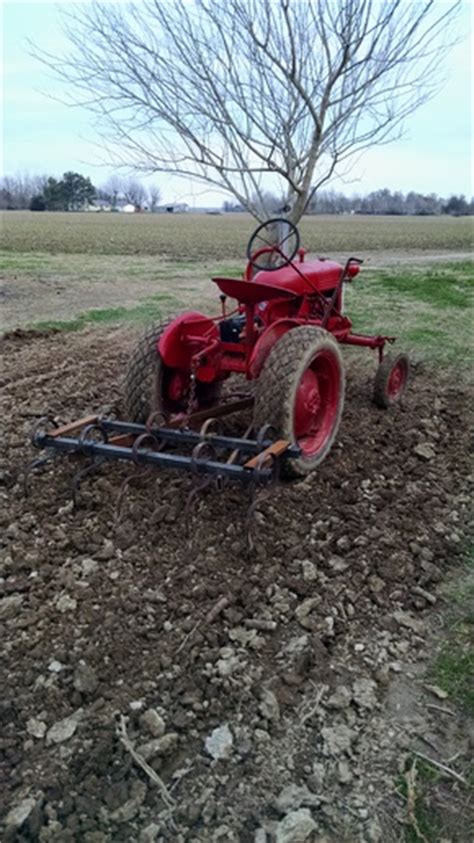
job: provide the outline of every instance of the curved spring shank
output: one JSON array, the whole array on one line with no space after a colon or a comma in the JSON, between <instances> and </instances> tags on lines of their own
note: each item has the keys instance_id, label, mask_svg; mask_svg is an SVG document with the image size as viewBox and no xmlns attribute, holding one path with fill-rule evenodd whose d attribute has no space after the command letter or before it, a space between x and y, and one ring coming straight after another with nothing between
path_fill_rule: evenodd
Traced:
<instances>
[{"instance_id":1,"label":"curved spring shank","mask_svg":"<svg viewBox=\"0 0 474 843\"><path fill-rule=\"evenodd\" d=\"M204 440L196 445L192 453L192 459L194 468L195 482L188 495L185 506L184 511L185 532L189 545L189 552L192 551L191 516L198 495L212 484L214 478L210 475L205 476L199 483L200 476L197 467L199 460L214 459L216 455L215 450L211 442Z\"/></svg>"},{"instance_id":2,"label":"curved spring shank","mask_svg":"<svg viewBox=\"0 0 474 843\"><path fill-rule=\"evenodd\" d=\"M44 456L36 458L26 466L23 481L23 490L25 498L28 498L30 494L30 476L36 469L54 460L59 457L59 453L53 450L48 449Z\"/></svg>"},{"instance_id":3,"label":"curved spring shank","mask_svg":"<svg viewBox=\"0 0 474 843\"><path fill-rule=\"evenodd\" d=\"M74 509L78 509L79 505L79 490L82 482L85 478L94 474L107 462L104 458L98 457L93 460L88 466L76 472L71 483L71 493Z\"/></svg>"},{"instance_id":4,"label":"curved spring shank","mask_svg":"<svg viewBox=\"0 0 474 843\"><path fill-rule=\"evenodd\" d=\"M252 535L252 531L255 521L255 513L258 505L269 496L278 482L279 476L279 460L274 454L262 453L257 460L257 465L254 472L250 489L251 498L246 517L245 524L245 535L247 552L251 553L254 549L255 545ZM265 485L259 484L258 479L259 472L264 468L268 467L268 462L271 462L271 478Z\"/></svg>"}]
</instances>

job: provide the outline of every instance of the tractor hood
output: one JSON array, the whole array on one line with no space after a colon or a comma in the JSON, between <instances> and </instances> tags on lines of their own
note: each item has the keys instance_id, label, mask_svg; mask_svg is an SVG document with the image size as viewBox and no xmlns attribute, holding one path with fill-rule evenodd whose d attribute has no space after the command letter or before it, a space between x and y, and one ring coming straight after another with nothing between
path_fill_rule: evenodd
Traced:
<instances>
[{"instance_id":1,"label":"tractor hood","mask_svg":"<svg viewBox=\"0 0 474 843\"><path fill-rule=\"evenodd\" d=\"M340 279L343 267L338 263L331 260L315 260L286 266L278 270L270 271L262 270L255 274L253 280L261 284L267 284L273 287L279 287L292 292L298 296L310 293L316 288L319 292L334 289ZM359 267L355 264L350 264L347 274L352 277L358 273Z\"/></svg>"}]
</instances>

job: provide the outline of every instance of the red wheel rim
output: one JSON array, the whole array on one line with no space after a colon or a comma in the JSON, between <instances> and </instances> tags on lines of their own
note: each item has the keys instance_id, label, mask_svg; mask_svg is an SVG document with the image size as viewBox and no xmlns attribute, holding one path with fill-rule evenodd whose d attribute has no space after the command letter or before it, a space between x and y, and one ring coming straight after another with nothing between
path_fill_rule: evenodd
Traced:
<instances>
[{"instance_id":1,"label":"red wheel rim","mask_svg":"<svg viewBox=\"0 0 474 843\"><path fill-rule=\"evenodd\" d=\"M294 435L304 457L313 458L322 450L329 440L337 422L339 401L341 385L341 373L338 358L329 350L324 350L317 353L303 374L298 385L295 398L293 416Z\"/></svg>"},{"instance_id":2,"label":"red wheel rim","mask_svg":"<svg viewBox=\"0 0 474 843\"><path fill-rule=\"evenodd\" d=\"M393 401L400 397L405 387L407 379L408 371L406 360L400 359L394 365L390 372L387 385L387 395L390 401Z\"/></svg>"}]
</instances>

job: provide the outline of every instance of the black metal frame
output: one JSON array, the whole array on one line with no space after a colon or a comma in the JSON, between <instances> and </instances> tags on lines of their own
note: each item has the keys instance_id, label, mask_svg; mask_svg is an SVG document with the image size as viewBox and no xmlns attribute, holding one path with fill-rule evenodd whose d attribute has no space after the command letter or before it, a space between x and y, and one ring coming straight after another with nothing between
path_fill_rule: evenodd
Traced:
<instances>
[{"instance_id":1,"label":"black metal frame","mask_svg":"<svg viewBox=\"0 0 474 843\"><path fill-rule=\"evenodd\" d=\"M80 428L77 436L62 435L54 430L46 431L36 430L32 437L32 443L36 448L65 453L83 455L101 462L105 460L124 460L140 465L146 464L163 469L177 469L201 475L213 475L244 484L270 484L274 479L279 459L298 457L300 452L297 446L289 445L277 459L270 453L266 459L265 451L274 444L274 439L268 438L269 431L262 430L258 438L254 439L226 436L211 432L197 432L188 428L178 429L167 427L145 425L104 418L100 418ZM235 452L250 456L262 455L262 459L254 461L254 466L235 463ZM192 453L187 455L162 451L166 445L192 447ZM130 447L114 443L114 438L131 436L134 441ZM97 441L96 436L102 437L102 441ZM229 458L228 451L232 452Z\"/></svg>"}]
</instances>

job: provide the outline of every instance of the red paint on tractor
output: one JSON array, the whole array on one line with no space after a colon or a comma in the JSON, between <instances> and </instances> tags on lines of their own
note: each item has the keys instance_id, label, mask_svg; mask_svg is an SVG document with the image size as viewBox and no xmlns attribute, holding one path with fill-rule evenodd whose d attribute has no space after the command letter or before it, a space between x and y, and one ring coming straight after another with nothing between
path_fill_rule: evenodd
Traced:
<instances>
[{"instance_id":1,"label":"red paint on tractor","mask_svg":"<svg viewBox=\"0 0 474 843\"><path fill-rule=\"evenodd\" d=\"M276 284L272 283L271 273L267 273L271 277L261 283L255 281L249 282L245 280L239 279L216 277L212 278L224 295L229 296L244 304L257 304L261 302L275 299L290 298L294 298L295 294L292 290L288 290Z\"/></svg>"},{"instance_id":2,"label":"red paint on tractor","mask_svg":"<svg viewBox=\"0 0 474 843\"><path fill-rule=\"evenodd\" d=\"M171 376L167 388L167 397L174 402L179 402L187 395L189 388L189 374L185 371L176 370Z\"/></svg>"},{"instance_id":3,"label":"red paint on tractor","mask_svg":"<svg viewBox=\"0 0 474 843\"><path fill-rule=\"evenodd\" d=\"M163 332L158 343L158 352L166 366L175 369L190 369L193 356L204 349L211 343L219 337L219 332L213 320L199 312L186 312L175 319Z\"/></svg>"},{"instance_id":4,"label":"red paint on tractor","mask_svg":"<svg viewBox=\"0 0 474 843\"><path fill-rule=\"evenodd\" d=\"M296 264L284 267L275 271L260 271L253 278L253 283L266 284L271 284L292 292L297 296L310 295L315 289L321 292L334 289L337 285L341 275L342 267L337 262L326 260L316 260L303 263L304 267L300 267ZM355 271L351 271L351 277L359 271L359 266L353 265Z\"/></svg>"},{"instance_id":5,"label":"red paint on tractor","mask_svg":"<svg viewBox=\"0 0 474 843\"><path fill-rule=\"evenodd\" d=\"M275 342L279 339L289 330L301 324L297 319L280 319L268 326L260 336L254 347L249 362L249 374L252 379L258 378L264 363Z\"/></svg>"},{"instance_id":6,"label":"red paint on tractor","mask_svg":"<svg viewBox=\"0 0 474 843\"><path fill-rule=\"evenodd\" d=\"M295 440L304 456L312 457L324 447L333 430L337 415L339 393L341 386L341 375L337 358L329 351L324 350L318 353L309 365L303 374L298 385L295 398L293 417Z\"/></svg>"},{"instance_id":7,"label":"red paint on tractor","mask_svg":"<svg viewBox=\"0 0 474 843\"><path fill-rule=\"evenodd\" d=\"M408 375L408 368L406 360L402 359L397 361L392 370L388 381L387 390L389 401L396 401L405 387Z\"/></svg>"}]
</instances>

